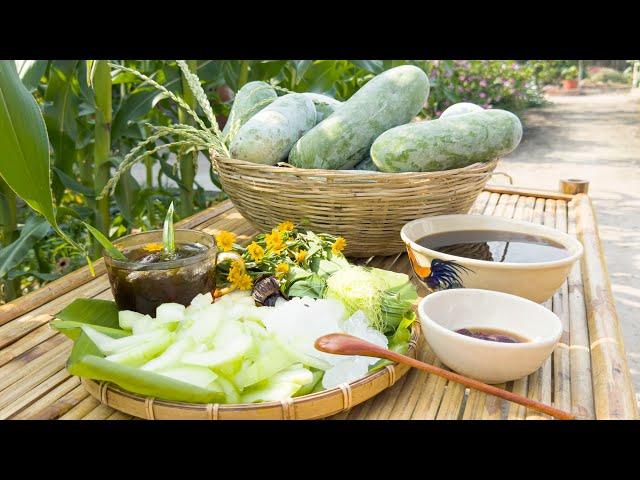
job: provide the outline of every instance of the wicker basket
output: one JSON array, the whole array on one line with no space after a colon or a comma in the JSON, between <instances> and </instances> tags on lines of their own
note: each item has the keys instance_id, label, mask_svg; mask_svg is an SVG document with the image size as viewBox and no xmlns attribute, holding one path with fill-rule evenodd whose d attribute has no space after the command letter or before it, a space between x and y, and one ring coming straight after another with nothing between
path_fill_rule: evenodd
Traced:
<instances>
[{"instance_id":1,"label":"wicker basket","mask_svg":"<svg viewBox=\"0 0 640 480\"><path fill-rule=\"evenodd\" d=\"M212 152L212 163L224 189L241 214L261 231L269 230L284 220L290 220L319 232L328 232L345 237L347 241L346 255L357 257L368 257L374 255L392 255L404 249L399 233L403 225L412 220L426 216L446 214L467 213L496 167L497 159L487 163L478 163L463 168L437 172L409 173L388 173L361 171L302 169L289 166L269 166L216 156Z\"/></svg>"},{"instance_id":2,"label":"wicker basket","mask_svg":"<svg viewBox=\"0 0 640 480\"><path fill-rule=\"evenodd\" d=\"M276 420L284 419L295 420L324 418L348 409L376 395L385 389L390 387L408 371L409 367L395 363L348 384L344 384L332 389L294 398L280 402L268 402L257 404L195 404L164 401L138 395L124 390L108 382L100 382L82 378L82 382L90 394L105 405L133 416L147 419L170 420ZM420 335L419 322L414 322L409 347L408 355L415 358L417 345Z\"/></svg>"}]
</instances>

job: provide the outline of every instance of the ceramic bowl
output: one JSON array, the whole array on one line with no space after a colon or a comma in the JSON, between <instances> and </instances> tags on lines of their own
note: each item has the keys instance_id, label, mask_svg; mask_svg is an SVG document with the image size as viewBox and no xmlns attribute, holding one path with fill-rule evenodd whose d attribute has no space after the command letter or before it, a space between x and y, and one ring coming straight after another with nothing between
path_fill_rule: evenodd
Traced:
<instances>
[{"instance_id":1,"label":"ceramic bowl","mask_svg":"<svg viewBox=\"0 0 640 480\"><path fill-rule=\"evenodd\" d=\"M405 244L415 273L431 290L438 290L452 286L425 277L425 271L433 277L438 270L433 268L433 260L453 262L464 268L454 267L460 281L454 287L476 288L499 291L520 296L539 303L548 300L565 280L574 264L581 256L583 252L582 244L575 238L552 228L527 222L482 215L444 215L421 218L405 224L401 231L401 236ZM507 231L543 237L563 246L568 252L568 256L559 260L533 263L520 263L496 262L467 258L448 254L429 249L416 243L420 238L432 234L465 230Z\"/></svg>"},{"instance_id":2,"label":"ceramic bowl","mask_svg":"<svg viewBox=\"0 0 640 480\"><path fill-rule=\"evenodd\" d=\"M463 375L491 384L502 383L524 377L536 371L551 354L562 334L562 324L557 315L541 305L517 296L494 291L475 289L452 289L433 293L424 298L418 306L418 313L425 339L438 358L449 368ZM501 343L473 338L454 332L463 328L497 329L515 334L529 341L521 343Z\"/></svg>"}]
</instances>

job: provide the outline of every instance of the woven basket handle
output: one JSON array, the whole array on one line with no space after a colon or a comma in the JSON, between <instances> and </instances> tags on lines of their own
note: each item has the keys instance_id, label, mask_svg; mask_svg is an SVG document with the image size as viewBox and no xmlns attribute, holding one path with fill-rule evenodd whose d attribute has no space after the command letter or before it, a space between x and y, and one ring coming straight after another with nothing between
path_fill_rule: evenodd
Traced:
<instances>
[{"instance_id":1,"label":"woven basket handle","mask_svg":"<svg viewBox=\"0 0 640 480\"><path fill-rule=\"evenodd\" d=\"M500 172L496 171L491 174L491 176L497 175L501 175L507 177L508 180L510 185L513 185L513 177L508 174L504 172Z\"/></svg>"}]
</instances>

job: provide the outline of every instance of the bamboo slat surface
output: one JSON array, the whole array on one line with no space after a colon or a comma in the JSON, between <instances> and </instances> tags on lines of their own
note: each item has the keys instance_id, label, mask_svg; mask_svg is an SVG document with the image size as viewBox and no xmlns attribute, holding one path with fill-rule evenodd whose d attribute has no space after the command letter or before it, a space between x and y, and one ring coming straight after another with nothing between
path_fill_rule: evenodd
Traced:
<instances>
[{"instance_id":1,"label":"bamboo slat surface","mask_svg":"<svg viewBox=\"0 0 640 480\"><path fill-rule=\"evenodd\" d=\"M637 407L593 209L589 197L583 194L575 196L515 187L488 187L473 205L470 213L492 215L544 224L576 236L583 242L585 254L581 262L574 267L566 282L545 305L559 316L563 325L563 335L554 353L538 371L526 378L505 384L501 387L572 411L580 419L626 419L638 417ZM102 404L89 394L79 380L66 372L65 363L72 345L70 340L50 329L48 323L56 313L78 297L112 299L102 262L97 262L95 279L85 269L81 269L9 304L0 306L0 419L100 419L119 420L133 418ZM350 410L331 417L338 419L547 419L545 415L425 373L412 370L387 390ZM235 232L241 241L257 233L228 201L180 222L182 227L202 229L213 234L223 229ZM409 273L410 265L404 253L391 256L359 259L358 263ZM421 340L417 356L424 361L443 367L425 342ZM420 296L428 293L419 285Z\"/></svg>"}]
</instances>

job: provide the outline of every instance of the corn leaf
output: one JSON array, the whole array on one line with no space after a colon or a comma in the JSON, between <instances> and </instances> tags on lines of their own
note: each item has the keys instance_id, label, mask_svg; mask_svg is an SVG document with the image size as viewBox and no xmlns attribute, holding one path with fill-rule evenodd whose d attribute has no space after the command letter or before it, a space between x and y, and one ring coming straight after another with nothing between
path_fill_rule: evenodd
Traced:
<instances>
[{"instance_id":1,"label":"corn leaf","mask_svg":"<svg viewBox=\"0 0 640 480\"><path fill-rule=\"evenodd\" d=\"M31 215L27 220L23 228L21 229L19 237L13 242L0 250L0 278L5 276L23 260L33 246L49 232L50 226L45 219L39 216Z\"/></svg>"},{"instance_id":2,"label":"corn leaf","mask_svg":"<svg viewBox=\"0 0 640 480\"><path fill-rule=\"evenodd\" d=\"M111 243L107 237L98 230L92 226L85 222L83 222L84 225L93 236L102 246L109 254L113 258L119 260L125 261L127 260L126 256Z\"/></svg>"},{"instance_id":3,"label":"corn leaf","mask_svg":"<svg viewBox=\"0 0 640 480\"><path fill-rule=\"evenodd\" d=\"M0 163L0 175L11 188L32 208L44 216L53 226L57 226L50 187L49 146L45 123L36 101L23 85L17 73L13 61L0 61L0 149L3 159Z\"/></svg>"},{"instance_id":4,"label":"corn leaf","mask_svg":"<svg viewBox=\"0 0 640 480\"><path fill-rule=\"evenodd\" d=\"M33 91L38 85L46 70L49 60L15 60L16 67L19 75L24 85L29 91Z\"/></svg>"}]
</instances>

